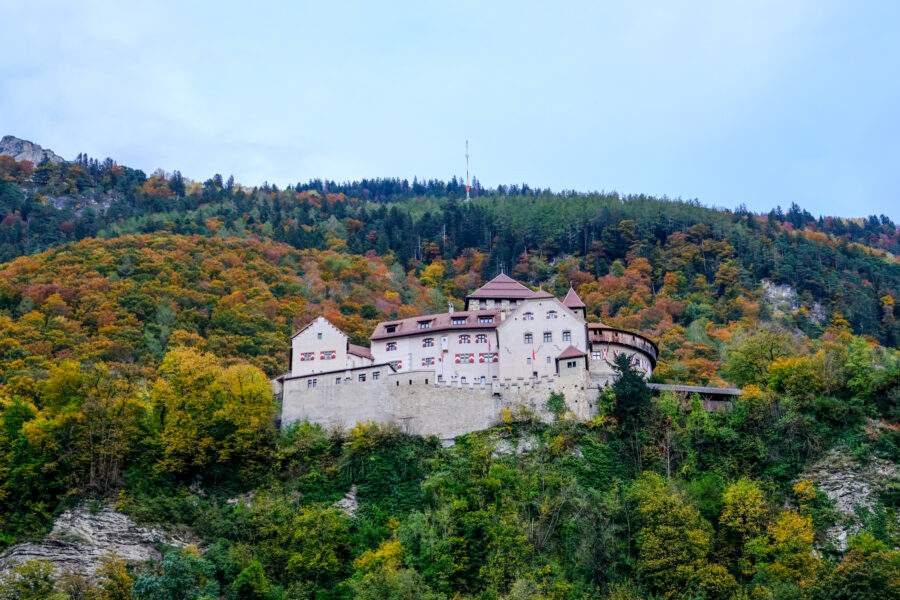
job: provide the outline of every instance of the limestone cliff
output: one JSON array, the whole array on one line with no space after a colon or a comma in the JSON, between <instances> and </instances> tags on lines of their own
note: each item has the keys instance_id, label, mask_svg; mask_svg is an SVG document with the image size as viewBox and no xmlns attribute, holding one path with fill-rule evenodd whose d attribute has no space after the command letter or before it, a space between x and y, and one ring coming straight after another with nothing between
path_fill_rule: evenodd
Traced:
<instances>
[{"instance_id":1,"label":"limestone cliff","mask_svg":"<svg viewBox=\"0 0 900 600\"><path fill-rule=\"evenodd\" d=\"M57 518L52 531L41 541L16 544L0 554L0 574L29 560L44 560L49 562L57 573L72 571L92 576L104 556L115 555L129 563L138 563L151 559L159 559L160 555L156 548L158 542L172 545L183 546L184 542L170 537L158 530L139 526L127 516L108 506L94 512L83 506L65 512Z\"/></svg>"},{"instance_id":2,"label":"limestone cliff","mask_svg":"<svg viewBox=\"0 0 900 600\"><path fill-rule=\"evenodd\" d=\"M20 161L28 160L37 165L47 159L55 163L65 162L64 159L49 149L45 149L40 146L32 142L9 135L5 135L0 141L0 154L12 156L15 160Z\"/></svg>"},{"instance_id":3,"label":"limestone cliff","mask_svg":"<svg viewBox=\"0 0 900 600\"><path fill-rule=\"evenodd\" d=\"M808 479L815 483L818 489L826 494L841 517L835 525L828 530L827 537L841 550L846 549L848 537L858 532L861 525L858 512L869 510L875 505L880 494L890 486L900 482L900 467L892 462L878 458L862 463L850 455L846 448L837 448L810 467L801 475L801 479Z\"/></svg>"}]
</instances>

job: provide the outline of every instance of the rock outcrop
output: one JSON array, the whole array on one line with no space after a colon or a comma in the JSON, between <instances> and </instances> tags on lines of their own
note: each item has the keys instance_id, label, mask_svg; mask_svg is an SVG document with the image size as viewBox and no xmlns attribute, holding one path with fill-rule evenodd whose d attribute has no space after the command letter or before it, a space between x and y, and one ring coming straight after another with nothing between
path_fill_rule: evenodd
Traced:
<instances>
[{"instance_id":1,"label":"rock outcrop","mask_svg":"<svg viewBox=\"0 0 900 600\"><path fill-rule=\"evenodd\" d=\"M42 541L17 544L0 554L0 574L29 560L47 560L57 573L72 571L92 576L100 564L101 559L108 555L114 555L129 563L139 563L147 560L161 558L155 544L160 542L177 546L187 545L182 541L172 538L158 530L139 526L127 516L117 511L112 506L106 506L95 513L82 506L65 512L57 518L52 531Z\"/></svg>"},{"instance_id":2,"label":"rock outcrop","mask_svg":"<svg viewBox=\"0 0 900 600\"><path fill-rule=\"evenodd\" d=\"M809 468L801 475L801 479L807 479L815 483L817 489L826 494L834 503L834 509L843 516L838 523L828 530L827 537L842 550L846 549L848 537L858 532L861 526L856 510L867 510L875 506L880 493L893 483L900 481L900 466L883 459L873 458L865 464L860 464L858 460L851 456L846 448L833 450L821 460Z\"/></svg>"},{"instance_id":3,"label":"rock outcrop","mask_svg":"<svg viewBox=\"0 0 900 600\"><path fill-rule=\"evenodd\" d=\"M64 162L65 159L55 153L51 150L42 148L41 146L14 136L8 135L0 139L0 154L12 156L17 161L31 161L35 166L47 159L55 163Z\"/></svg>"}]
</instances>

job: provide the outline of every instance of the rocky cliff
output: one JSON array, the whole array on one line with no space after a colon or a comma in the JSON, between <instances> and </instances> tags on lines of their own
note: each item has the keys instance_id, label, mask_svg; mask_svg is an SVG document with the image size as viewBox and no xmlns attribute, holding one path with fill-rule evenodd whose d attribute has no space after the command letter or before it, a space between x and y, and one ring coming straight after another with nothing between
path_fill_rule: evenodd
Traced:
<instances>
[{"instance_id":1,"label":"rocky cliff","mask_svg":"<svg viewBox=\"0 0 900 600\"><path fill-rule=\"evenodd\" d=\"M820 491L824 492L834 504L834 508L841 517L835 525L828 530L827 537L841 550L846 550L848 537L858 532L861 526L859 511L867 511L874 507L880 494L890 486L900 484L900 466L889 461L878 458L873 458L865 463L861 463L851 455L846 448L837 448L830 452L818 462L807 469L801 477L812 481Z\"/></svg>"},{"instance_id":2,"label":"rocky cliff","mask_svg":"<svg viewBox=\"0 0 900 600\"><path fill-rule=\"evenodd\" d=\"M12 156L15 160L20 161L28 160L37 165L47 159L55 163L59 163L65 160L51 150L42 148L41 146L14 136L8 135L0 139L0 154Z\"/></svg>"},{"instance_id":3,"label":"rocky cliff","mask_svg":"<svg viewBox=\"0 0 900 600\"><path fill-rule=\"evenodd\" d=\"M0 574L29 560L47 560L57 573L69 571L82 573L89 576L93 575L104 556L115 555L129 563L139 563L147 560L161 558L155 544L160 543L178 546L186 545L183 541L172 538L158 530L139 526L128 517L108 505L97 511L90 511L84 506L65 512L57 518L52 531L42 541L17 544L0 554Z\"/></svg>"}]
</instances>

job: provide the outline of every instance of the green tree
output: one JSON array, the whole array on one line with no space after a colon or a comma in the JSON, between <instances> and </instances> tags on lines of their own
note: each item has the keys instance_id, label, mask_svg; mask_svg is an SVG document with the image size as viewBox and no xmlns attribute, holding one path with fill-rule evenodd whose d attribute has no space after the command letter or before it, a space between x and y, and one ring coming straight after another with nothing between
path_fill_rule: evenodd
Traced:
<instances>
[{"instance_id":1,"label":"green tree","mask_svg":"<svg viewBox=\"0 0 900 600\"><path fill-rule=\"evenodd\" d=\"M55 583L52 569L48 562L32 560L9 570L0 580L0 600L67 600L67 595L55 591Z\"/></svg>"},{"instance_id":2,"label":"green tree","mask_svg":"<svg viewBox=\"0 0 900 600\"><path fill-rule=\"evenodd\" d=\"M134 596L137 600L204 600L218 597L219 586L215 578L215 570L213 565L202 558L194 546L180 551L170 551L165 555L158 572L141 574L135 581L132 588Z\"/></svg>"}]
</instances>

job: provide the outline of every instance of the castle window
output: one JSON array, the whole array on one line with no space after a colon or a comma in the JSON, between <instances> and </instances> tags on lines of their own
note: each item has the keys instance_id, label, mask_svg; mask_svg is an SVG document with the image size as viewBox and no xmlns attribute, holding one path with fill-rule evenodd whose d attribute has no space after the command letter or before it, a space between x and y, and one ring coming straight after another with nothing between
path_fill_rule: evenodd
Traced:
<instances>
[{"instance_id":1,"label":"castle window","mask_svg":"<svg viewBox=\"0 0 900 600\"><path fill-rule=\"evenodd\" d=\"M552 332L544 332L543 337L543 341L546 342L552 342Z\"/></svg>"},{"instance_id":2,"label":"castle window","mask_svg":"<svg viewBox=\"0 0 900 600\"><path fill-rule=\"evenodd\" d=\"M487 324L493 323L493 316L480 316L479 319L479 323L486 324Z\"/></svg>"},{"instance_id":3,"label":"castle window","mask_svg":"<svg viewBox=\"0 0 900 600\"><path fill-rule=\"evenodd\" d=\"M300 354L300 360L303 361L311 361L315 360L315 353L313 352L304 352Z\"/></svg>"},{"instance_id":4,"label":"castle window","mask_svg":"<svg viewBox=\"0 0 900 600\"><path fill-rule=\"evenodd\" d=\"M402 368L402 361L392 361L389 363L394 370L401 370Z\"/></svg>"},{"instance_id":5,"label":"castle window","mask_svg":"<svg viewBox=\"0 0 900 600\"><path fill-rule=\"evenodd\" d=\"M556 319L557 317L557 311L553 310L549 310L546 314L546 318L549 319Z\"/></svg>"},{"instance_id":6,"label":"castle window","mask_svg":"<svg viewBox=\"0 0 900 600\"><path fill-rule=\"evenodd\" d=\"M461 384L465 384L467 381L465 376L463 376L460 378L460 382Z\"/></svg>"},{"instance_id":7,"label":"castle window","mask_svg":"<svg viewBox=\"0 0 900 600\"><path fill-rule=\"evenodd\" d=\"M531 357L527 357L526 359L526 363L527 365L531 365L532 363L532 359Z\"/></svg>"},{"instance_id":8,"label":"castle window","mask_svg":"<svg viewBox=\"0 0 900 600\"><path fill-rule=\"evenodd\" d=\"M341 377L336 377L335 385L340 385L341 383Z\"/></svg>"},{"instance_id":9,"label":"castle window","mask_svg":"<svg viewBox=\"0 0 900 600\"><path fill-rule=\"evenodd\" d=\"M524 343L527 344L532 344L533 342L533 337L532 333L525 333L524 336Z\"/></svg>"},{"instance_id":10,"label":"castle window","mask_svg":"<svg viewBox=\"0 0 900 600\"><path fill-rule=\"evenodd\" d=\"M317 335L317 339L321 339L320 340L323 338L323 334L322 332L318 332Z\"/></svg>"},{"instance_id":11,"label":"castle window","mask_svg":"<svg viewBox=\"0 0 900 600\"><path fill-rule=\"evenodd\" d=\"M546 357L546 362L547 364L551 364L551 357L549 356Z\"/></svg>"},{"instance_id":12,"label":"castle window","mask_svg":"<svg viewBox=\"0 0 900 600\"><path fill-rule=\"evenodd\" d=\"M317 386L317 379L309 379L311 380L307 380L308 388L316 388Z\"/></svg>"},{"instance_id":13,"label":"castle window","mask_svg":"<svg viewBox=\"0 0 900 600\"><path fill-rule=\"evenodd\" d=\"M419 322L419 329L426 329L430 328L432 322L428 321L421 321L423 322Z\"/></svg>"},{"instance_id":14,"label":"castle window","mask_svg":"<svg viewBox=\"0 0 900 600\"><path fill-rule=\"evenodd\" d=\"M459 336L459 343L462 344L469 344L471 339L469 335L468 334L464 334Z\"/></svg>"},{"instance_id":15,"label":"castle window","mask_svg":"<svg viewBox=\"0 0 900 600\"><path fill-rule=\"evenodd\" d=\"M380 373L379 371L376 371L372 372L372 380L375 381L379 380L380 378Z\"/></svg>"},{"instance_id":16,"label":"castle window","mask_svg":"<svg viewBox=\"0 0 900 600\"><path fill-rule=\"evenodd\" d=\"M465 325L467 320L466 317L452 317L451 320L451 324L454 325Z\"/></svg>"},{"instance_id":17,"label":"castle window","mask_svg":"<svg viewBox=\"0 0 900 600\"><path fill-rule=\"evenodd\" d=\"M386 351L396 351L397 349L397 343L395 342L388 342L386 345Z\"/></svg>"},{"instance_id":18,"label":"castle window","mask_svg":"<svg viewBox=\"0 0 900 600\"><path fill-rule=\"evenodd\" d=\"M598 351L592 351L591 356L592 359L595 360L600 360L601 358L601 353Z\"/></svg>"},{"instance_id":19,"label":"castle window","mask_svg":"<svg viewBox=\"0 0 900 600\"><path fill-rule=\"evenodd\" d=\"M332 350L328 351L322 351L320 357L323 360L331 360L336 358L336 351Z\"/></svg>"},{"instance_id":20,"label":"castle window","mask_svg":"<svg viewBox=\"0 0 900 600\"><path fill-rule=\"evenodd\" d=\"M422 360L422 366L430 366L434 365L434 358L432 357L423 357Z\"/></svg>"},{"instance_id":21,"label":"castle window","mask_svg":"<svg viewBox=\"0 0 900 600\"><path fill-rule=\"evenodd\" d=\"M385 332L388 333L392 333L396 332L396 325L386 325L385 328Z\"/></svg>"},{"instance_id":22,"label":"castle window","mask_svg":"<svg viewBox=\"0 0 900 600\"><path fill-rule=\"evenodd\" d=\"M487 343L487 338L486 334L480 334L476 335L476 343Z\"/></svg>"},{"instance_id":23,"label":"castle window","mask_svg":"<svg viewBox=\"0 0 900 600\"><path fill-rule=\"evenodd\" d=\"M566 330L562 332L562 339L564 342L567 341L571 341L571 332L567 330Z\"/></svg>"},{"instance_id":24,"label":"castle window","mask_svg":"<svg viewBox=\"0 0 900 600\"><path fill-rule=\"evenodd\" d=\"M430 338L424 338L423 341L423 347L433 347L434 345L434 338L428 337Z\"/></svg>"},{"instance_id":25,"label":"castle window","mask_svg":"<svg viewBox=\"0 0 900 600\"><path fill-rule=\"evenodd\" d=\"M575 368L576 366L576 361L567 361L567 367L570 368Z\"/></svg>"},{"instance_id":26,"label":"castle window","mask_svg":"<svg viewBox=\"0 0 900 600\"><path fill-rule=\"evenodd\" d=\"M358 375L358 381L361 382L365 382L366 380L366 374L364 373L362 373Z\"/></svg>"},{"instance_id":27,"label":"castle window","mask_svg":"<svg viewBox=\"0 0 900 600\"><path fill-rule=\"evenodd\" d=\"M532 312L527 312L523 313L523 320L527 320L526 321L535 319L534 318L534 316Z\"/></svg>"}]
</instances>

